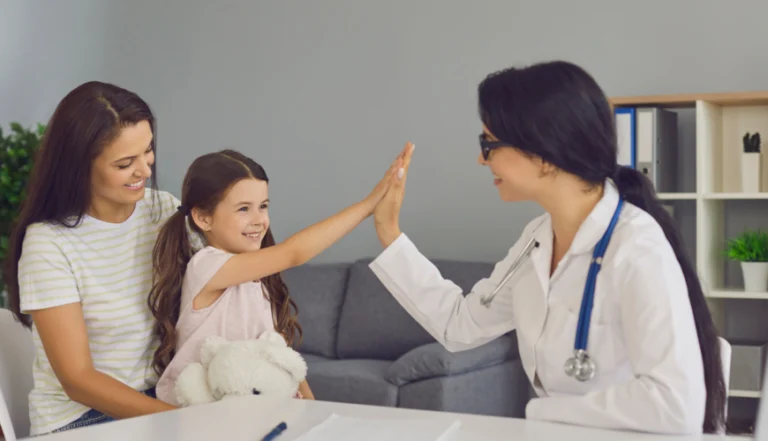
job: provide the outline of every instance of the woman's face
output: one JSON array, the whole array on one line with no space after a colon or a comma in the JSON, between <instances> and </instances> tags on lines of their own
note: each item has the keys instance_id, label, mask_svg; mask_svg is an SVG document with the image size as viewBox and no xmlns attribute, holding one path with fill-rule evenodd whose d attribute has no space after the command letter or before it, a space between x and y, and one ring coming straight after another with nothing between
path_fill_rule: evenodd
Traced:
<instances>
[{"instance_id":1,"label":"woman's face","mask_svg":"<svg viewBox=\"0 0 768 441\"><path fill-rule=\"evenodd\" d=\"M99 204L109 206L132 206L143 198L147 181L151 177L152 173L150 166L154 163L155 157L152 145L153 136L150 125L147 121L142 121L136 124L124 127L114 142L106 146L93 162L91 183L92 204Z\"/></svg>"},{"instance_id":2,"label":"woman's face","mask_svg":"<svg viewBox=\"0 0 768 441\"><path fill-rule=\"evenodd\" d=\"M500 198L504 201L512 201L533 200L542 184L543 164L541 160L535 157L527 155L512 146L492 149L486 161L481 153L478 158L478 164L488 166L493 176L493 182L498 190ZM498 139L483 124L483 131L488 141L497 141Z\"/></svg>"}]
</instances>

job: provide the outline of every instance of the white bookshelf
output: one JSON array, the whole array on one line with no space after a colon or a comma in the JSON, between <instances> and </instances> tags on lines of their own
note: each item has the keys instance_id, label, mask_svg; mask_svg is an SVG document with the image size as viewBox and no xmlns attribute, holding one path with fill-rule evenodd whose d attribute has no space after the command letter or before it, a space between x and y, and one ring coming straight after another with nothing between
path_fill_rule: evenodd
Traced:
<instances>
[{"instance_id":1,"label":"white bookshelf","mask_svg":"<svg viewBox=\"0 0 768 441\"><path fill-rule=\"evenodd\" d=\"M659 189L658 197L661 202L671 207L690 257L695 261L709 306L721 335L726 338L743 324L753 331L753 335L743 335L745 331L740 329L739 341L753 337L757 343L768 341L768 292L748 292L744 290L738 263L728 261L724 254L726 242L746 229L762 228L768 232L768 90L759 92L618 97L610 99L614 107L662 107L678 113L678 133L689 133L678 138L678 165L679 180L677 188ZM741 166L742 136L746 133L761 133L761 180L759 192L741 192ZM743 398L760 398L760 391L731 389L728 396Z\"/></svg>"}]
</instances>

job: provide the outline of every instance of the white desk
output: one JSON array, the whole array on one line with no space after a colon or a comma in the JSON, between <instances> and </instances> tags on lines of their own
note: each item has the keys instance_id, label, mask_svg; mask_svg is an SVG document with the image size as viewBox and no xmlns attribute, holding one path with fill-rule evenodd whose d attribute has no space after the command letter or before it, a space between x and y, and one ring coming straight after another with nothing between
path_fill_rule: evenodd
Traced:
<instances>
[{"instance_id":1,"label":"white desk","mask_svg":"<svg viewBox=\"0 0 768 441\"><path fill-rule=\"evenodd\" d=\"M602 430L518 419L437 412L292 399L277 404L263 397L252 396L227 400L208 405L198 406L142 417L123 420L35 438L40 441L134 441L138 440L189 441L259 441L263 435L280 422L285 421L289 427L276 441L291 441L334 413L345 416L383 418L436 418L449 420L460 419L463 424L454 441L492 441L499 440L548 441L552 440L587 441L686 441L745 440L745 437L722 437L707 435L690 437L653 435Z\"/></svg>"}]
</instances>

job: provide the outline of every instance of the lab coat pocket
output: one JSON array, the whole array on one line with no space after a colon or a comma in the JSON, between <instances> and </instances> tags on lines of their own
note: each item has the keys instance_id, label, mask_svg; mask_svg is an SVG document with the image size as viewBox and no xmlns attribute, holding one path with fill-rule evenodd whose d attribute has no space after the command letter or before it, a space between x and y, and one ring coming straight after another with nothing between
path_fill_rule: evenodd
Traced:
<instances>
[{"instance_id":1,"label":"lab coat pocket","mask_svg":"<svg viewBox=\"0 0 768 441\"><path fill-rule=\"evenodd\" d=\"M546 360L546 371L541 375L546 389L552 393L582 394L594 390L596 386L613 384L626 360L626 353L620 328L616 323L601 324L591 320L588 335L587 352L596 364L596 376L591 380L582 382L566 375L564 366L566 362L574 353L574 345L579 316L578 311L574 313L565 305L552 307L546 325L547 332L545 337L546 347L541 349Z\"/></svg>"}]
</instances>

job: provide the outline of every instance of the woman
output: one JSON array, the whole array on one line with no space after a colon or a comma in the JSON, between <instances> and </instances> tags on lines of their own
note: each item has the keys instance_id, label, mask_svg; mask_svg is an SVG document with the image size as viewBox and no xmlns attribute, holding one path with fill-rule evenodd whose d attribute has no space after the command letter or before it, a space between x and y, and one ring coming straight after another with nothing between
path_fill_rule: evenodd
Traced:
<instances>
[{"instance_id":1,"label":"woman","mask_svg":"<svg viewBox=\"0 0 768 441\"><path fill-rule=\"evenodd\" d=\"M479 86L479 110L483 125L479 163L489 168L500 196L503 201L533 200L547 211L529 224L504 260L498 263L489 278L480 280L465 297L455 284L445 279L399 228L398 217L404 190L404 180L397 182L375 211L376 230L385 250L369 265L383 284L416 320L451 352L477 347L515 329L523 365L539 397L527 404L526 417L607 428L683 434L722 431L724 424L725 393L717 335L695 271L670 217L657 201L651 183L636 170L618 166L612 108L596 82L583 69L566 62L547 62L520 69L511 68L488 76ZM594 298L587 332L574 344L584 292L591 291L587 283L594 288ZM598 258L606 242L601 270L594 281L587 278L596 248ZM520 265L489 302L514 260L523 253ZM576 349L585 349L591 364Z\"/></svg>"},{"instance_id":2,"label":"woman","mask_svg":"<svg viewBox=\"0 0 768 441\"><path fill-rule=\"evenodd\" d=\"M34 366L34 387L29 396L31 431L34 435L167 410L174 408L153 397L153 388L157 380L151 362L156 343L153 334L153 318L147 306L147 298L152 282L151 253L159 227L177 208L179 201L168 193L157 191L155 173L155 118L146 103L134 93L109 84L88 82L74 89L60 102L49 123L36 158L25 201L11 237L5 276L11 310L32 331L37 350Z\"/></svg>"}]
</instances>

